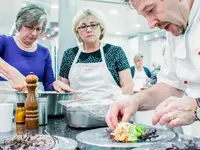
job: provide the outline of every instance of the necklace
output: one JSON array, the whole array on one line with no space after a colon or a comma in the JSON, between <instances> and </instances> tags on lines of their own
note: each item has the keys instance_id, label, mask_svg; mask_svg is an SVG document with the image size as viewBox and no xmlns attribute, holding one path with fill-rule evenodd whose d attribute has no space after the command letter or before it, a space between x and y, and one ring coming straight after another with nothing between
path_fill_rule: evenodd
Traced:
<instances>
[{"instance_id":1,"label":"necklace","mask_svg":"<svg viewBox=\"0 0 200 150\"><path fill-rule=\"evenodd\" d=\"M14 37L14 39L18 47L23 50L28 52L32 52L36 51L37 48L37 44L35 43L32 44L32 46L24 46L24 44L22 44L20 40L19 41L18 37Z\"/></svg>"}]
</instances>

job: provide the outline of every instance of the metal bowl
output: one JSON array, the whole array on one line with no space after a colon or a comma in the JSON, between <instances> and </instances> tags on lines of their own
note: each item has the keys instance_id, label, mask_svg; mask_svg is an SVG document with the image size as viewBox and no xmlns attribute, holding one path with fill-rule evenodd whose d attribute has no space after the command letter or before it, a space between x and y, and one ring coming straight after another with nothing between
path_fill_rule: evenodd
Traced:
<instances>
[{"instance_id":1,"label":"metal bowl","mask_svg":"<svg viewBox=\"0 0 200 150\"><path fill-rule=\"evenodd\" d=\"M51 116L55 116L64 115L63 106L57 102L62 101L75 99L75 94L71 93L58 93L58 92L54 94L49 94L48 97L48 115Z\"/></svg>"},{"instance_id":2,"label":"metal bowl","mask_svg":"<svg viewBox=\"0 0 200 150\"><path fill-rule=\"evenodd\" d=\"M48 115L51 116L57 116L64 115L63 106L57 102L61 101L74 99L75 95L74 93L64 92L47 91L45 92L36 92L37 99L38 98L40 98L47 97L48 101ZM18 102L25 102L27 95L27 93L20 92L16 92L17 96Z\"/></svg>"}]
</instances>

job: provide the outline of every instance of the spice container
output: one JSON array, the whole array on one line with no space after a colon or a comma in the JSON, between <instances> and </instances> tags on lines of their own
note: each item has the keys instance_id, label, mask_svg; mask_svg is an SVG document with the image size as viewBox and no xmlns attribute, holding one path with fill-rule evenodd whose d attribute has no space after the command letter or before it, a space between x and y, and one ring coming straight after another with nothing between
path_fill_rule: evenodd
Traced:
<instances>
[{"instance_id":1,"label":"spice container","mask_svg":"<svg viewBox=\"0 0 200 150\"><path fill-rule=\"evenodd\" d=\"M17 103L16 114L16 123L24 123L25 121L25 112L24 103Z\"/></svg>"},{"instance_id":2,"label":"spice container","mask_svg":"<svg viewBox=\"0 0 200 150\"><path fill-rule=\"evenodd\" d=\"M17 135L21 135L25 133L25 124L23 124L17 123L16 126L16 131Z\"/></svg>"}]
</instances>

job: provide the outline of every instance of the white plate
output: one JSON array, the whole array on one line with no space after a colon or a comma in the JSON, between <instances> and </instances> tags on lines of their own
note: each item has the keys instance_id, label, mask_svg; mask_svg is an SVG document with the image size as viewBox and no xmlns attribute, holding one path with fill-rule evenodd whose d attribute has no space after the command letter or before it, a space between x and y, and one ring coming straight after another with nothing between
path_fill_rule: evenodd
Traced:
<instances>
[{"instance_id":1,"label":"white plate","mask_svg":"<svg viewBox=\"0 0 200 150\"><path fill-rule=\"evenodd\" d=\"M108 128L99 128L97 129L89 130L81 133L76 136L76 139L80 142L84 144L89 145L100 147L109 148L130 148L139 147L139 146L152 144L158 142L168 141L174 138L175 137L175 133L165 130L163 130L157 129L157 134L160 136L156 138L151 140L151 141L142 142L126 143L119 142L115 142L110 139L110 134L105 130Z\"/></svg>"}]
</instances>

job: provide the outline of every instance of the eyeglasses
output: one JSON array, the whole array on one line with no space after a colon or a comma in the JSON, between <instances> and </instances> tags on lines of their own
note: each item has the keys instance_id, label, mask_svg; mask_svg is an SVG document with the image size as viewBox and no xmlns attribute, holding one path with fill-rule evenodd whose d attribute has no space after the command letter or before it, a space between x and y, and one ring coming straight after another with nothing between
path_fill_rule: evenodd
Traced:
<instances>
[{"instance_id":1,"label":"eyeglasses","mask_svg":"<svg viewBox=\"0 0 200 150\"><path fill-rule=\"evenodd\" d=\"M99 23L92 23L89 25L82 25L77 28L78 30L83 31L87 31L88 27L93 30L94 30L98 27Z\"/></svg>"},{"instance_id":2,"label":"eyeglasses","mask_svg":"<svg viewBox=\"0 0 200 150\"><path fill-rule=\"evenodd\" d=\"M42 30L40 27L34 28L33 26L29 25L24 25L24 26L28 32L32 33L35 29L37 33L37 34L41 34Z\"/></svg>"}]
</instances>

